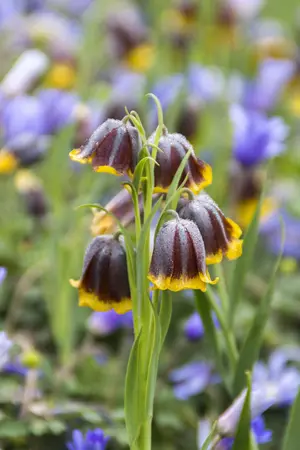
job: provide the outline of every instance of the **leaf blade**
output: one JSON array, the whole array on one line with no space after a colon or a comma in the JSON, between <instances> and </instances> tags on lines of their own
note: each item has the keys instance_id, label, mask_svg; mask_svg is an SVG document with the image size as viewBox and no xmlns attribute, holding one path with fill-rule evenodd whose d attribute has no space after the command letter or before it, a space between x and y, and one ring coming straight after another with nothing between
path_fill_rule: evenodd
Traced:
<instances>
[{"instance_id":1,"label":"leaf blade","mask_svg":"<svg viewBox=\"0 0 300 450\"><path fill-rule=\"evenodd\" d=\"M270 281L264 296L257 309L249 331L242 347L239 357L234 378L233 387L236 395L241 391L245 384L245 373L252 370L254 364L257 359L263 338L263 334L268 318L274 291L277 271L278 271L282 257L282 254L284 242L284 231L282 227L281 247L281 251L274 265L271 276Z\"/></svg>"}]
</instances>

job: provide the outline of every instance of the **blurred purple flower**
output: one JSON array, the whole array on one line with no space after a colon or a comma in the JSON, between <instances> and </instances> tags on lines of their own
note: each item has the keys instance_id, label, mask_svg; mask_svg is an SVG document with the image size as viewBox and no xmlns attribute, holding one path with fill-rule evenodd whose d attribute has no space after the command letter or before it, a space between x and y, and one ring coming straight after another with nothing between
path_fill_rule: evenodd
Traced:
<instances>
[{"instance_id":1,"label":"blurred purple flower","mask_svg":"<svg viewBox=\"0 0 300 450\"><path fill-rule=\"evenodd\" d=\"M184 331L185 335L189 340L194 341L198 340L202 338L204 334L204 327L201 318L197 312L194 312L185 323L184 327ZM219 328L219 324L215 315L214 313L213 317L214 325Z\"/></svg>"},{"instance_id":2,"label":"blurred purple flower","mask_svg":"<svg viewBox=\"0 0 300 450\"><path fill-rule=\"evenodd\" d=\"M3 366L6 364L9 359L9 352L12 346L13 345L11 340L8 338L7 334L3 331L1 331L0 334L0 368L2 371Z\"/></svg>"},{"instance_id":3,"label":"blurred purple flower","mask_svg":"<svg viewBox=\"0 0 300 450\"><path fill-rule=\"evenodd\" d=\"M113 310L105 312L93 312L88 321L88 327L91 333L98 336L105 336L109 335L113 333L117 330L121 328L132 328L132 315L131 311L125 314L121 315L118 314Z\"/></svg>"},{"instance_id":4,"label":"blurred purple flower","mask_svg":"<svg viewBox=\"0 0 300 450\"><path fill-rule=\"evenodd\" d=\"M264 420L262 416L257 417L251 421L251 429L254 435L256 443L259 444L264 444L272 441L272 431L268 429L266 429ZM223 438L217 445L215 449L216 450L231 450L232 447L234 442L234 438Z\"/></svg>"},{"instance_id":5,"label":"blurred purple flower","mask_svg":"<svg viewBox=\"0 0 300 450\"><path fill-rule=\"evenodd\" d=\"M284 406L292 404L297 394L300 384L300 371L294 367L288 366L288 362L300 362L300 347L284 347L276 350L271 354L267 363L259 362L256 363L253 370L253 386L270 386L276 393L276 398L274 403L278 406Z\"/></svg>"},{"instance_id":6,"label":"blurred purple flower","mask_svg":"<svg viewBox=\"0 0 300 450\"><path fill-rule=\"evenodd\" d=\"M173 104L180 92L184 85L184 78L182 74L175 74L164 78L159 81L152 89L153 94L157 96L162 106L163 110L166 110L169 106Z\"/></svg>"},{"instance_id":7,"label":"blurred purple flower","mask_svg":"<svg viewBox=\"0 0 300 450\"><path fill-rule=\"evenodd\" d=\"M40 100L43 110L44 117L43 134L52 134L56 132L72 122L74 119L74 108L78 102L78 98L75 94L68 92L60 90L54 89L41 90L38 96L39 101Z\"/></svg>"},{"instance_id":8,"label":"blurred purple flower","mask_svg":"<svg viewBox=\"0 0 300 450\"><path fill-rule=\"evenodd\" d=\"M273 406L286 406L292 404L298 392L300 384L300 372L296 368L287 366L288 361L295 361L300 362L300 348L296 347L289 347L276 350L271 355L267 364L260 362L256 363L253 370L251 398L251 417L254 419L262 414L268 409ZM228 409L219 417L217 427L218 431L220 435L232 437L235 433L244 403L247 390L243 390Z\"/></svg>"},{"instance_id":9,"label":"blurred purple flower","mask_svg":"<svg viewBox=\"0 0 300 450\"><path fill-rule=\"evenodd\" d=\"M38 99L32 96L23 95L12 99L5 101L0 114L0 123L3 134L3 138L5 145L9 143L9 141L14 139L18 136L23 135L37 136L42 134L44 129L44 113L42 104Z\"/></svg>"},{"instance_id":10,"label":"blurred purple flower","mask_svg":"<svg viewBox=\"0 0 300 450\"><path fill-rule=\"evenodd\" d=\"M7 275L7 269L5 268L0 266L0 285L2 284L5 279Z\"/></svg>"},{"instance_id":11,"label":"blurred purple flower","mask_svg":"<svg viewBox=\"0 0 300 450\"><path fill-rule=\"evenodd\" d=\"M71 13L75 15L79 15L83 14L88 7L92 4L94 0L48 0L48 6L51 7L63 8L65 11Z\"/></svg>"},{"instance_id":12,"label":"blurred purple flower","mask_svg":"<svg viewBox=\"0 0 300 450\"><path fill-rule=\"evenodd\" d=\"M283 224L285 232L285 237L283 247L283 256L288 257L295 258L296 260L300 260L300 218L293 216L284 209L280 209L273 214L261 225L260 230L261 234L264 236L267 247L272 253L278 255L281 251L282 229L281 220Z\"/></svg>"},{"instance_id":13,"label":"blurred purple flower","mask_svg":"<svg viewBox=\"0 0 300 450\"><path fill-rule=\"evenodd\" d=\"M272 431L267 429L266 429L264 420L262 416L259 416L251 421L251 429L254 435L257 444L264 444L272 441L272 437ZM199 450L200 450L211 431L211 423L207 420L202 420L199 422L198 437L198 446ZM230 450L234 442L234 438L230 438L226 437L221 440L214 448L217 450Z\"/></svg>"},{"instance_id":14,"label":"blurred purple flower","mask_svg":"<svg viewBox=\"0 0 300 450\"><path fill-rule=\"evenodd\" d=\"M187 76L187 88L188 92L191 97L203 102L210 102L215 100L220 97L224 89L225 80L221 70L215 67L206 67L196 64L192 64L189 68Z\"/></svg>"},{"instance_id":15,"label":"blurred purple flower","mask_svg":"<svg viewBox=\"0 0 300 450\"><path fill-rule=\"evenodd\" d=\"M107 443L110 438L105 436L103 431L99 428L94 430L89 430L85 435L79 430L74 430L72 434L72 441L67 443L67 450L105 450Z\"/></svg>"},{"instance_id":16,"label":"blurred purple flower","mask_svg":"<svg viewBox=\"0 0 300 450\"><path fill-rule=\"evenodd\" d=\"M27 374L29 370L28 368L23 365L22 364L19 359L15 359L15 360L8 361L3 365L2 369L1 369L3 373L14 375L19 375L23 377L25 377Z\"/></svg>"},{"instance_id":17,"label":"blurred purple flower","mask_svg":"<svg viewBox=\"0 0 300 450\"><path fill-rule=\"evenodd\" d=\"M247 110L238 105L233 105L230 109L230 117L233 124L233 154L235 159L243 165L249 167L260 163L281 153L285 149L284 141L288 134L288 127L281 118L277 117L269 118L262 113L251 110Z\"/></svg>"},{"instance_id":18,"label":"blurred purple flower","mask_svg":"<svg viewBox=\"0 0 300 450\"><path fill-rule=\"evenodd\" d=\"M186 400L192 396L202 393L209 385L218 383L220 380L219 376L213 373L213 369L211 364L205 362L201 362L195 361L172 371L169 376L170 381L174 383L174 393L177 398L181 400Z\"/></svg>"},{"instance_id":19,"label":"blurred purple flower","mask_svg":"<svg viewBox=\"0 0 300 450\"><path fill-rule=\"evenodd\" d=\"M18 6L18 2L15 0L12 0L8 1L1 1L0 4L0 30L2 26L7 24L12 18L20 12L20 8Z\"/></svg>"},{"instance_id":20,"label":"blurred purple flower","mask_svg":"<svg viewBox=\"0 0 300 450\"><path fill-rule=\"evenodd\" d=\"M253 81L248 83L245 88L243 103L245 107L264 111L268 111L274 107L288 82L290 81L295 69L295 63L289 60L268 59L263 61L259 67L257 78Z\"/></svg>"}]
</instances>

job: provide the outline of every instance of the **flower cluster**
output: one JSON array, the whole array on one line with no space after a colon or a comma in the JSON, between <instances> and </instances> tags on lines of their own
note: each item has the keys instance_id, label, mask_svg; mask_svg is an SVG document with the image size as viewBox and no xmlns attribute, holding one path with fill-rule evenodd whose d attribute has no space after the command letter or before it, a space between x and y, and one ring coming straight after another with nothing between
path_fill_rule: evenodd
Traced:
<instances>
[{"instance_id":1,"label":"flower cluster","mask_svg":"<svg viewBox=\"0 0 300 450\"><path fill-rule=\"evenodd\" d=\"M182 197L178 203L177 212L173 211L176 218L165 222L159 230L155 240L152 258L149 270L149 279L153 284L155 289L178 291L184 289L199 289L205 292L207 284L216 284L218 279L212 280L208 271L207 265L221 262L224 255L229 259L237 259L242 252L241 230L238 225L224 215L216 203L206 193L194 197L213 180L210 166L196 157L192 146L185 137L177 133L171 135L164 126L161 135L156 144L156 132L152 134L148 140L150 149L157 147L153 193L167 193L184 157L188 158L178 182L184 187ZM79 289L80 306L88 306L97 311L105 311L112 309L122 314L131 308L130 291L127 268L126 251L119 238L109 235L95 237L86 252L81 280L72 284ZM70 154L71 159L83 163L90 163L95 171L133 177L143 146L139 131L130 121L130 114L122 120L109 119L99 127L79 150L73 150ZM99 232L112 229L111 211L118 213L119 221L129 216L132 221L133 217L127 205L127 196L126 191L108 205L110 214L99 212L94 220L93 228Z\"/></svg>"}]
</instances>

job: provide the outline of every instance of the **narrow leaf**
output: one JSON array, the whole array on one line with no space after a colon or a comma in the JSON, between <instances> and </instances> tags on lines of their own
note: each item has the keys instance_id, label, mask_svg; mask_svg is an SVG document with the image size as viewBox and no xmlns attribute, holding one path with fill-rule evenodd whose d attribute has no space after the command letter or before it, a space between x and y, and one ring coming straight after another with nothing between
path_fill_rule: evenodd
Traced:
<instances>
[{"instance_id":1,"label":"narrow leaf","mask_svg":"<svg viewBox=\"0 0 300 450\"><path fill-rule=\"evenodd\" d=\"M263 337L264 330L269 316L271 302L273 296L277 272L281 261L282 250L275 263L268 287L264 296L261 300L259 305L257 308L252 324L242 347L237 365L236 371L233 384L234 393L237 394L242 390L246 383L246 372L251 371L254 364L258 357ZM284 233L282 229L281 249L283 249L284 237Z\"/></svg>"},{"instance_id":2,"label":"narrow leaf","mask_svg":"<svg viewBox=\"0 0 300 450\"><path fill-rule=\"evenodd\" d=\"M171 319L172 311L172 298L170 292L171 291L162 291L161 294L162 299L161 300L161 305L159 314L159 318L161 331L161 338L160 347L162 348L163 345L168 331Z\"/></svg>"},{"instance_id":3,"label":"narrow leaf","mask_svg":"<svg viewBox=\"0 0 300 450\"><path fill-rule=\"evenodd\" d=\"M148 161L151 161L157 164L155 160L150 156L146 156L140 160L137 165L135 169L133 180L133 184L139 193L141 180L144 174L145 166Z\"/></svg>"},{"instance_id":4,"label":"narrow leaf","mask_svg":"<svg viewBox=\"0 0 300 450\"><path fill-rule=\"evenodd\" d=\"M142 329L141 330L135 341L131 350L127 368L125 383L125 390L124 401L126 428L130 445L136 440L140 432L141 426L144 420L140 413L139 403L141 399L140 392L141 387L139 381L139 360Z\"/></svg>"},{"instance_id":5,"label":"narrow leaf","mask_svg":"<svg viewBox=\"0 0 300 450\"><path fill-rule=\"evenodd\" d=\"M233 445L232 450L251 450L251 379L249 374L248 379L248 387L246 395L238 426Z\"/></svg>"},{"instance_id":6,"label":"narrow leaf","mask_svg":"<svg viewBox=\"0 0 300 450\"><path fill-rule=\"evenodd\" d=\"M286 430L284 438L282 450L299 450L300 434L300 390L299 391L292 408L288 424Z\"/></svg>"},{"instance_id":7,"label":"narrow leaf","mask_svg":"<svg viewBox=\"0 0 300 450\"><path fill-rule=\"evenodd\" d=\"M209 343L214 354L214 358L218 370L221 375L224 374L224 368L222 362L222 355L220 347L216 328L212 318L212 312L210 304L204 293L198 290L193 290L194 294L196 309L202 320L205 332L205 336Z\"/></svg>"},{"instance_id":8,"label":"narrow leaf","mask_svg":"<svg viewBox=\"0 0 300 450\"><path fill-rule=\"evenodd\" d=\"M231 283L230 290L230 296L231 304L229 310L230 310L229 321L231 325L233 325L235 312L240 300L244 287L246 275L249 270L251 266L255 247L258 235L258 230L261 207L263 196L262 194L257 205L255 213L249 226L246 233L243 244L243 254L236 262Z\"/></svg>"},{"instance_id":9,"label":"narrow leaf","mask_svg":"<svg viewBox=\"0 0 300 450\"><path fill-rule=\"evenodd\" d=\"M159 323L159 319L156 311L152 303L150 302L152 317L150 331L149 342L151 343L150 350L149 360L147 381L146 390L146 409L148 416L147 418L151 418L153 414L153 406L155 393L157 374L161 340L161 331Z\"/></svg>"},{"instance_id":10,"label":"narrow leaf","mask_svg":"<svg viewBox=\"0 0 300 450\"><path fill-rule=\"evenodd\" d=\"M170 186L168 190L167 198L166 199L168 200L175 194L178 187L178 185L184 169L189 157L190 157L192 150L190 149L184 157L181 162L178 168Z\"/></svg>"}]
</instances>

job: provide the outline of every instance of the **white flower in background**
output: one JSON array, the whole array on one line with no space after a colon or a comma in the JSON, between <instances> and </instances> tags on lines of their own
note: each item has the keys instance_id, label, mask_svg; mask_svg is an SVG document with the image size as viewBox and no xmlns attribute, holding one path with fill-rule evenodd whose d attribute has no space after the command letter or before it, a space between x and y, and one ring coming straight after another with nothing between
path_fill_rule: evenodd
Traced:
<instances>
[{"instance_id":1,"label":"white flower in background","mask_svg":"<svg viewBox=\"0 0 300 450\"><path fill-rule=\"evenodd\" d=\"M0 331L0 369L8 362L9 358L9 352L13 344L12 343L10 339L8 338L6 333L2 331L1 333Z\"/></svg>"},{"instance_id":2,"label":"white flower in background","mask_svg":"<svg viewBox=\"0 0 300 450\"><path fill-rule=\"evenodd\" d=\"M251 19L257 15L260 11L264 5L264 0L225 0L225 2L235 13L240 19L248 20Z\"/></svg>"}]
</instances>

